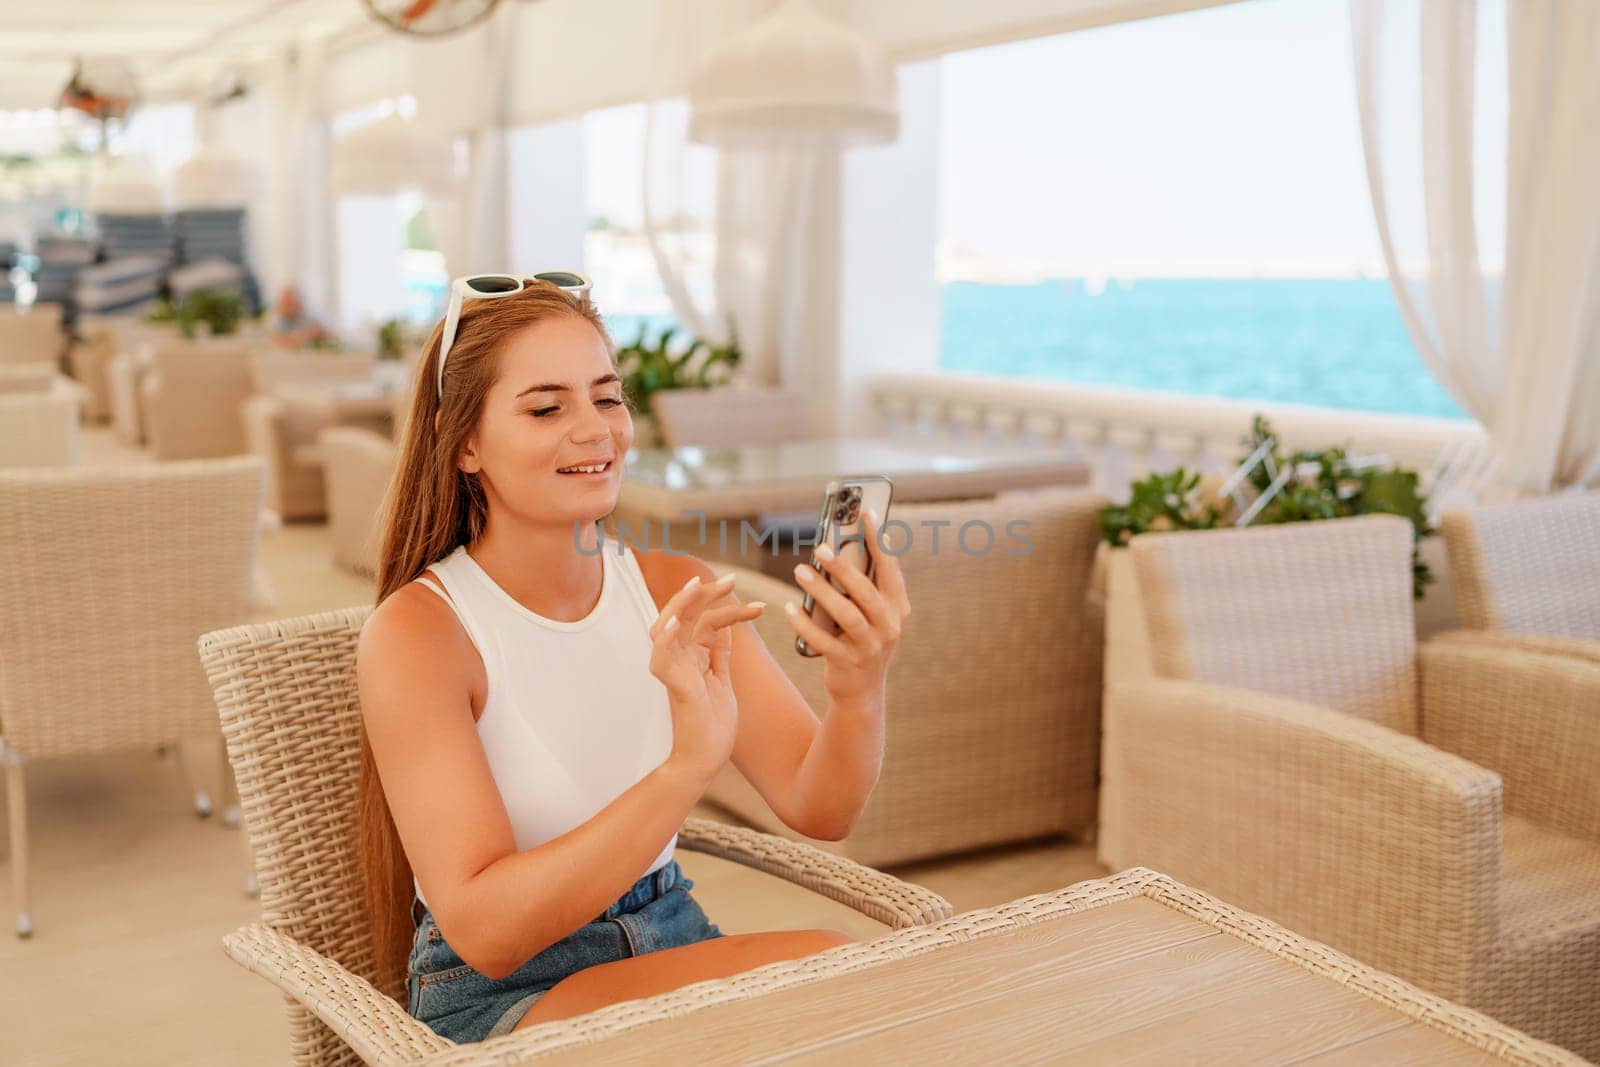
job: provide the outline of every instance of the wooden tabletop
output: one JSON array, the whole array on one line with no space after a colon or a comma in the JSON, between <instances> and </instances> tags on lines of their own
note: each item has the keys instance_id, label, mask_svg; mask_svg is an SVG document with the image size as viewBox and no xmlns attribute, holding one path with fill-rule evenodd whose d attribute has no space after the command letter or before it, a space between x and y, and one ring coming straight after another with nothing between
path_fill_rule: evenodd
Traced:
<instances>
[{"instance_id":1,"label":"wooden tabletop","mask_svg":"<svg viewBox=\"0 0 1600 1067\"><path fill-rule=\"evenodd\" d=\"M591 1063L1028 1063L1035 1062L1357 1064L1577 1063L1576 1058L1149 870L1135 870L955 917L930 927L912 928L808 958L592 1013L572 1032L556 1023L524 1031L496 1050L495 1064L547 1059Z\"/></svg>"},{"instance_id":2,"label":"wooden tabletop","mask_svg":"<svg viewBox=\"0 0 1600 1067\"><path fill-rule=\"evenodd\" d=\"M803 511L820 507L824 487L830 479L853 475L885 475L894 482L894 499L900 502L990 496L1006 490L1088 484L1090 468L1075 454L1037 448L878 438L854 438L729 447L633 450L626 459L617 512L625 517L660 522L682 521L686 513L711 520L740 518L767 512Z\"/></svg>"}]
</instances>

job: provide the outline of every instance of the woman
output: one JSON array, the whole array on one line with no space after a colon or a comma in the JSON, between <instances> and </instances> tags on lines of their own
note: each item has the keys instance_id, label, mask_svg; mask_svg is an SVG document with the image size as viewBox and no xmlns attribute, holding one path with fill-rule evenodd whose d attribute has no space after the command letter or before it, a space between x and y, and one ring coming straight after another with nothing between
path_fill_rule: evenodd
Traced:
<instances>
[{"instance_id":1,"label":"woman","mask_svg":"<svg viewBox=\"0 0 1600 1067\"><path fill-rule=\"evenodd\" d=\"M511 296L467 302L440 369L441 325L427 344L387 510L377 606L360 637L358 672L362 717L362 849L380 973L397 984L404 967L410 1012L453 1041L472 1041L849 942L827 929L724 935L706 919L672 855L678 828L729 758L790 827L810 837L845 837L876 781L882 757L884 676L909 608L896 561L880 553L875 580L823 550L848 599L804 565L802 582L845 627L835 639L786 604L793 629L823 653L830 708L821 723L748 625L764 605L744 603L699 559L601 541L596 523L614 509L633 427L616 372L614 348L592 304L546 282L531 280Z\"/></svg>"}]
</instances>

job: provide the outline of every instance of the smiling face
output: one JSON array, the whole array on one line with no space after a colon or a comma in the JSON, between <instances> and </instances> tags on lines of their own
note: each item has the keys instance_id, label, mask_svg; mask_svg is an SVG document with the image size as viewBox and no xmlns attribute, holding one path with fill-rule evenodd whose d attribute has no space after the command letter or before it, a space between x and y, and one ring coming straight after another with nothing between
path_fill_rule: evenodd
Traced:
<instances>
[{"instance_id":1,"label":"smiling face","mask_svg":"<svg viewBox=\"0 0 1600 1067\"><path fill-rule=\"evenodd\" d=\"M559 315L514 333L498 352L497 378L486 394L477 425L467 439L458 462L461 470L476 474L485 491L491 516L512 517L517 523L554 523L593 522L614 510L621 482L621 467L633 437L632 423L606 343L592 324L575 315Z\"/></svg>"}]
</instances>

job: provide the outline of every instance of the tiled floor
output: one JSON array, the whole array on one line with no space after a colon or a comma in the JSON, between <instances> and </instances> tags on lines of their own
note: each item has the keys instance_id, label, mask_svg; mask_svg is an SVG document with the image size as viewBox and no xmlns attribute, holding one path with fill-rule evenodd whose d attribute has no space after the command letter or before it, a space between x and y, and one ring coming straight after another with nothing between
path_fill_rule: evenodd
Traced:
<instances>
[{"instance_id":1,"label":"tiled floor","mask_svg":"<svg viewBox=\"0 0 1600 1067\"><path fill-rule=\"evenodd\" d=\"M25 942L0 929L0 1060L11 1067L50 1064L280 1064L288 1062L282 1000L272 987L224 958L221 935L256 916L256 903L241 892L250 857L241 833L193 816L175 760L151 751L35 765L27 769L35 934ZM727 932L829 926L865 940L884 931L879 924L804 890L726 861L681 851L678 858L696 885L695 894L714 921ZM1054 841L917 864L892 873L935 889L962 911L1104 875L1089 845ZM264 535L261 559L272 599L258 617L275 618L367 603L372 584L333 566L322 526L294 524ZM95 428L85 440L85 463L136 463L144 456ZM195 747L191 757L207 781L216 780L218 753ZM8 843L0 907L6 928L14 915ZM695 814L724 817L704 805Z\"/></svg>"}]
</instances>

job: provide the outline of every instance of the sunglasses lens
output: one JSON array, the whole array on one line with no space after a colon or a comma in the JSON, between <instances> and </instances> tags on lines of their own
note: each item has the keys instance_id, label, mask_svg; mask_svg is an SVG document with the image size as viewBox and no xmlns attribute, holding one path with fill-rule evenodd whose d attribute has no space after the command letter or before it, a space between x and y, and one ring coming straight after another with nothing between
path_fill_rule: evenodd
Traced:
<instances>
[{"instance_id":1,"label":"sunglasses lens","mask_svg":"<svg viewBox=\"0 0 1600 1067\"><path fill-rule=\"evenodd\" d=\"M533 276L540 280L547 281L559 287L566 288L579 288L585 284L583 279L574 273L557 271L537 274Z\"/></svg>"},{"instance_id":2,"label":"sunglasses lens","mask_svg":"<svg viewBox=\"0 0 1600 1067\"><path fill-rule=\"evenodd\" d=\"M502 275L491 275L487 276L479 276L466 279L467 286L476 292L486 294L494 294L515 291L522 288L522 281L511 277Z\"/></svg>"}]
</instances>

